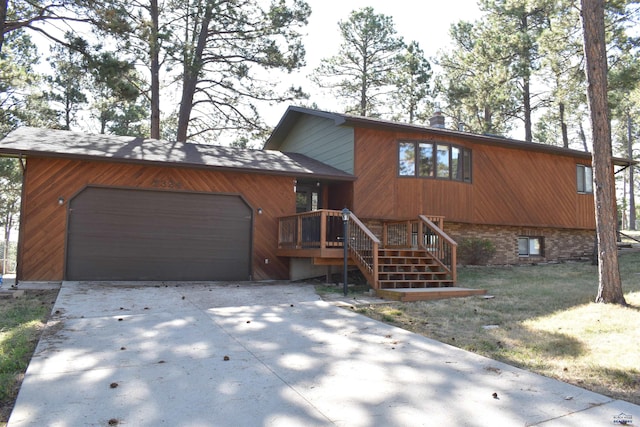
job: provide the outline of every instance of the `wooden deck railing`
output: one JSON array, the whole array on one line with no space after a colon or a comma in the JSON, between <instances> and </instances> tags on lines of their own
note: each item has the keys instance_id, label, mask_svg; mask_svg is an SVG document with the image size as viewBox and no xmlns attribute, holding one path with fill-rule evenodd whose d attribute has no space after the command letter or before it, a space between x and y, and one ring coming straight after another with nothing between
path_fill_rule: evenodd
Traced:
<instances>
[{"instance_id":1,"label":"wooden deck railing","mask_svg":"<svg viewBox=\"0 0 640 427\"><path fill-rule=\"evenodd\" d=\"M383 224L383 229L382 246L388 248L419 248L419 219L411 219L413 220L391 221L385 221ZM424 217L441 230L443 230L444 216L434 216L426 215Z\"/></svg>"},{"instance_id":2,"label":"wooden deck railing","mask_svg":"<svg viewBox=\"0 0 640 427\"><path fill-rule=\"evenodd\" d=\"M365 276L374 289L379 289L378 276L378 260L380 241L352 212L350 215L348 231L349 235L348 244L349 252L351 256L356 262L360 270Z\"/></svg>"},{"instance_id":3,"label":"wooden deck railing","mask_svg":"<svg viewBox=\"0 0 640 427\"><path fill-rule=\"evenodd\" d=\"M279 249L290 249L339 248L343 247L342 238L343 231L342 230L343 225L340 211L322 210L318 210L279 218L279 234L278 245Z\"/></svg>"},{"instance_id":4,"label":"wooden deck railing","mask_svg":"<svg viewBox=\"0 0 640 427\"><path fill-rule=\"evenodd\" d=\"M322 254L330 252L330 257L335 257L337 253L326 250L344 249L342 211L318 210L279 218L279 231L278 248L289 253L291 252L286 250L308 250L313 254ZM350 257L355 263L374 288L378 288L378 253L380 245L380 241L352 212L349 219L349 227L348 246Z\"/></svg>"},{"instance_id":5,"label":"wooden deck railing","mask_svg":"<svg viewBox=\"0 0 640 427\"><path fill-rule=\"evenodd\" d=\"M443 217L421 215L415 220L383 222L382 242L351 212L349 220L349 234L347 239L350 258L354 261L373 287L378 290L378 257L380 248L408 248L423 249L432 254L434 258L450 275L452 281L456 282L456 256L457 244L442 229ZM318 210L279 218L278 247L284 256L297 256L299 250L306 252L304 256L338 258L339 250L344 248L342 211Z\"/></svg>"},{"instance_id":6,"label":"wooden deck railing","mask_svg":"<svg viewBox=\"0 0 640 427\"><path fill-rule=\"evenodd\" d=\"M419 246L431 253L434 257L451 275L451 280L455 283L457 279L456 265L457 261L457 243L452 239L437 225L429 217L424 215L419 215L420 220L418 226Z\"/></svg>"},{"instance_id":7,"label":"wooden deck railing","mask_svg":"<svg viewBox=\"0 0 640 427\"><path fill-rule=\"evenodd\" d=\"M443 230L444 216L419 215L419 219L398 221L388 221L383 223L383 233L382 246L386 248L419 248L424 249L431 253L439 264L449 272L453 281L456 281L457 243L448 236Z\"/></svg>"}]
</instances>

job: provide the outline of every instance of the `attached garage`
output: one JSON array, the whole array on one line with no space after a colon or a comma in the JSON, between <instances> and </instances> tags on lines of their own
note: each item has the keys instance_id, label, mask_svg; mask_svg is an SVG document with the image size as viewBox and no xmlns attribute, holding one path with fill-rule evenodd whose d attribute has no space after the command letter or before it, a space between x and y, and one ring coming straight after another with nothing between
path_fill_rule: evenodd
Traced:
<instances>
[{"instance_id":1,"label":"attached garage","mask_svg":"<svg viewBox=\"0 0 640 427\"><path fill-rule=\"evenodd\" d=\"M23 127L12 132L0 142L0 155L20 159L24 179L18 251L17 281L97 280L102 281L222 281L281 280L290 278L290 260L278 255L279 218L296 213L296 186L298 182L328 183L351 183L354 176L301 154L269 150L250 150L212 145L163 141L126 136L96 135L65 131Z\"/></svg>"},{"instance_id":2,"label":"attached garage","mask_svg":"<svg viewBox=\"0 0 640 427\"><path fill-rule=\"evenodd\" d=\"M66 264L65 276L67 280L152 280L179 281L249 280L251 275L252 210L239 195L94 187L86 187L69 201Z\"/></svg>"}]
</instances>

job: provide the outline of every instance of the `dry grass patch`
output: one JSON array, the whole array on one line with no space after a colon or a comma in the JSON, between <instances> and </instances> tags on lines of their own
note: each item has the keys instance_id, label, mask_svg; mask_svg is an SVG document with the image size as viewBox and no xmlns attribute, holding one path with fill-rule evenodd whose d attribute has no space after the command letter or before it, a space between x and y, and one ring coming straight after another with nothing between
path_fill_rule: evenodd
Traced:
<instances>
[{"instance_id":1,"label":"dry grass patch","mask_svg":"<svg viewBox=\"0 0 640 427\"><path fill-rule=\"evenodd\" d=\"M14 404L25 372L56 298L58 291L54 290L48 291L27 291L21 296L17 298L8 297L0 299L0 426L5 426L7 422Z\"/></svg>"},{"instance_id":2,"label":"dry grass patch","mask_svg":"<svg viewBox=\"0 0 640 427\"><path fill-rule=\"evenodd\" d=\"M360 308L361 313L461 348L610 396L640 404L640 353L636 348L640 338L640 267L640 253L629 253L620 257L623 286L629 307L593 303L597 292L597 267L584 263L512 267L467 267L459 270L459 287L486 288L493 299L478 297L409 303L396 303Z\"/></svg>"}]
</instances>

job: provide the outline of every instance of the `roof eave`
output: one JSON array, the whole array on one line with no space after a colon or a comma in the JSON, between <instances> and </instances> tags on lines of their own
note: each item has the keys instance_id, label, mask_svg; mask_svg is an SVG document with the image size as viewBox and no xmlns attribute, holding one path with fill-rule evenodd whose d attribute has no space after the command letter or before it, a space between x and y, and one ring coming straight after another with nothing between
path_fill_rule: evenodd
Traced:
<instances>
[{"instance_id":1,"label":"roof eave","mask_svg":"<svg viewBox=\"0 0 640 427\"><path fill-rule=\"evenodd\" d=\"M209 165L198 163L177 162L165 161L121 158L100 157L88 155L82 155L70 153L45 152L29 150L15 149L8 149L0 147L0 157L26 158L31 157L64 159L80 161L93 161L113 163L119 163L139 165L149 165L169 167L208 170L268 175L299 177L310 177L314 179L349 182L357 179L352 175L337 175L317 173L310 171L286 171L270 169L232 167Z\"/></svg>"}]
</instances>

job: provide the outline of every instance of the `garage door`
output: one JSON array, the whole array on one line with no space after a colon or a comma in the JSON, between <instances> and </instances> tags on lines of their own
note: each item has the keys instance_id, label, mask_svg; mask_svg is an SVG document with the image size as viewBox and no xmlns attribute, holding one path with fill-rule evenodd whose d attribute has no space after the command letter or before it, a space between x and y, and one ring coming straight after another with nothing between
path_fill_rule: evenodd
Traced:
<instances>
[{"instance_id":1,"label":"garage door","mask_svg":"<svg viewBox=\"0 0 640 427\"><path fill-rule=\"evenodd\" d=\"M169 192L88 187L70 201L67 243L66 280L186 280L190 281L229 280L246 280L250 279L252 211L240 196L232 195Z\"/></svg>"}]
</instances>

